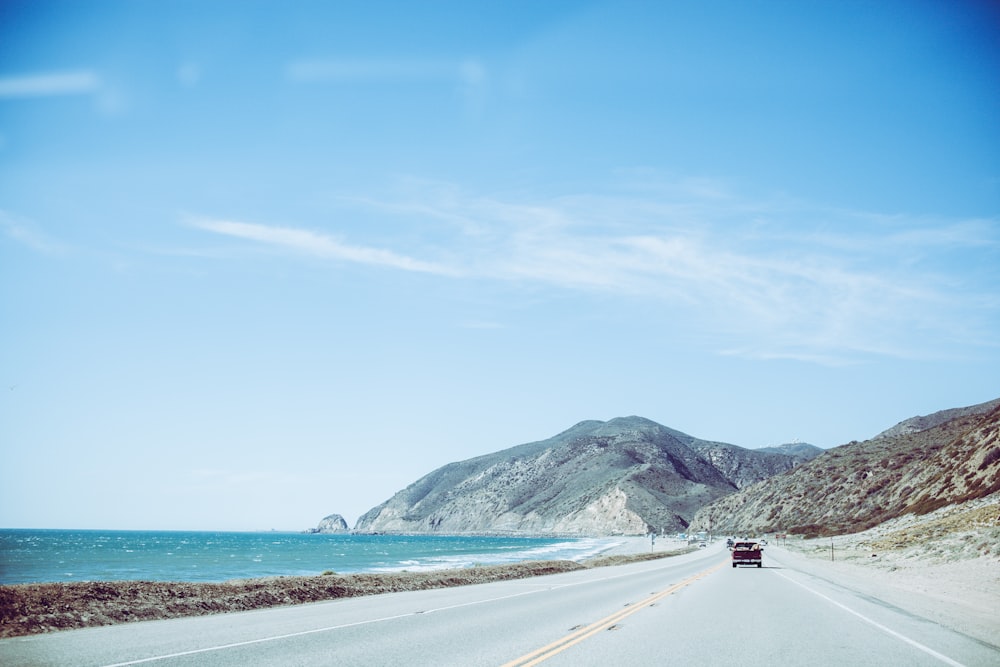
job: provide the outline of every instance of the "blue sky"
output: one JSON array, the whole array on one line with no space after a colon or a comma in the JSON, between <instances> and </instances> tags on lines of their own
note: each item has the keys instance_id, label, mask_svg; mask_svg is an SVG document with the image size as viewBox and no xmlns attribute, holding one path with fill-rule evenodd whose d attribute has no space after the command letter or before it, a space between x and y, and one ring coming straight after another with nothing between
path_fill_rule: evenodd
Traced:
<instances>
[{"instance_id":1,"label":"blue sky","mask_svg":"<svg viewBox=\"0 0 1000 667\"><path fill-rule=\"evenodd\" d=\"M553 436L579 421L637 414L698 437L754 447L800 440L827 447L867 438L907 417L1000 397L1000 13L994 4L967 2L434 2L4 2L0 19L0 527L302 529L337 511L349 521L442 464Z\"/></svg>"}]
</instances>

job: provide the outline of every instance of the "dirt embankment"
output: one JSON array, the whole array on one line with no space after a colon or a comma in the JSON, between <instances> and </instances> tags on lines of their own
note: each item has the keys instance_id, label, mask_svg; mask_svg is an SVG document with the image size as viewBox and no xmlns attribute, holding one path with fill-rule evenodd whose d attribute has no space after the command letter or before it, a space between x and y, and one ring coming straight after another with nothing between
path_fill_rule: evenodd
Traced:
<instances>
[{"instance_id":1,"label":"dirt embankment","mask_svg":"<svg viewBox=\"0 0 1000 667\"><path fill-rule=\"evenodd\" d=\"M830 538L790 539L778 543L816 564L816 573L837 571L860 591L993 645L997 645L1000 629L998 615L1000 595L1000 493L991 497L940 509L928 515L906 515L862 532Z\"/></svg>"},{"instance_id":2,"label":"dirt embankment","mask_svg":"<svg viewBox=\"0 0 1000 667\"><path fill-rule=\"evenodd\" d=\"M266 578L213 583L156 582L140 581L52 583L0 586L0 638L130 622L240 611L393 592L410 591L484 583L566 572L590 567L616 565L671 556L677 551L608 556L583 564L567 561L539 561L438 571Z\"/></svg>"}]
</instances>

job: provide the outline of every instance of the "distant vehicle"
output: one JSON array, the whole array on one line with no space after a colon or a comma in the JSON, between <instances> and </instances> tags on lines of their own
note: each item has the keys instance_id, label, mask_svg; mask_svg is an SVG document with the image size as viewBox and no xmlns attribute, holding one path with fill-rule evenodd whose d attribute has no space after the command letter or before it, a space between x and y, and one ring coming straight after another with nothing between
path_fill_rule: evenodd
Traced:
<instances>
[{"instance_id":1,"label":"distant vehicle","mask_svg":"<svg viewBox=\"0 0 1000 667\"><path fill-rule=\"evenodd\" d=\"M755 565L760 569L762 566L762 553L760 544L753 542L736 542L733 547L732 554L732 567L735 568L739 565L743 564L750 565Z\"/></svg>"},{"instance_id":2,"label":"distant vehicle","mask_svg":"<svg viewBox=\"0 0 1000 667\"><path fill-rule=\"evenodd\" d=\"M707 546L708 545L704 542L702 542L699 544L699 548L706 548Z\"/></svg>"},{"instance_id":3,"label":"distant vehicle","mask_svg":"<svg viewBox=\"0 0 1000 667\"><path fill-rule=\"evenodd\" d=\"M731 549L732 548L734 544L734 540L732 538L728 538L726 544L728 546L726 547Z\"/></svg>"}]
</instances>

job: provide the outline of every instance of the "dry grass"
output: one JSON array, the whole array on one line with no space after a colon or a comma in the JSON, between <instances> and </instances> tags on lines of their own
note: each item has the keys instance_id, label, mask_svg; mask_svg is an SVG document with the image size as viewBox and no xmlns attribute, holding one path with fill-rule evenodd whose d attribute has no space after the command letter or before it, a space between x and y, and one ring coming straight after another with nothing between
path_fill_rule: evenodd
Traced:
<instances>
[{"instance_id":1,"label":"dry grass","mask_svg":"<svg viewBox=\"0 0 1000 667\"><path fill-rule=\"evenodd\" d=\"M249 610L393 592L423 590L525 578L595 567L618 565L673 556L690 550L609 556L581 564L569 561L538 561L437 571L265 578L215 583L150 582L144 581L55 583L0 586L0 637L12 637L60 630Z\"/></svg>"},{"instance_id":2,"label":"dry grass","mask_svg":"<svg viewBox=\"0 0 1000 667\"><path fill-rule=\"evenodd\" d=\"M925 515L912 514L892 519L865 531L831 537L790 540L788 545L803 554L826 557L832 546L839 560L868 561L894 568L909 564L933 565L982 559L994 559L1000 566L1000 494L989 497L957 505L951 505Z\"/></svg>"},{"instance_id":3,"label":"dry grass","mask_svg":"<svg viewBox=\"0 0 1000 667\"><path fill-rule=\"evenodd\" d=\"M926 515L950 506L959 505L1000 493L1000 412L999 408L985 415L966 414L919 432L846 445L833 449L803 465L717 501L699 511L691 525L691 530L706 529L710 516L715 530L736 533L791 533L813 538L861 532L895 518L910 515Z\"/></svg>"},{"instance_id":4,"label":"dry grass","mask_svg":"<svg viewBox=\"0 0 1000 667\"><path fill-rule=\"evenodd\" d=\"M998 638L997 602L1000 598L1000 495L940 509L927 515L905 515L860 533L815 539L790 539L782 542L789 550L808 557L808 562L798 564L822 577L836 571L839 582L863 593L993 645ZM836 559L831 562L831 545Z\"/></svg>"}]
</instances>

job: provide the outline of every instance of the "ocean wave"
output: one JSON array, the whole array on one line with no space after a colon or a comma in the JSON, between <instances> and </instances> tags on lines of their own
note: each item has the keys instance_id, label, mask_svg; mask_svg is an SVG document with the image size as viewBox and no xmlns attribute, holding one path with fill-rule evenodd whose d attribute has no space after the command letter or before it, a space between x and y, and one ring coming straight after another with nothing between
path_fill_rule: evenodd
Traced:
<instances>
[{"instance_id":1,"label":"ocean wave","mask_svg":"<svg viewBox=\"0 0 1000 667\"><path fill-rule=\"evenodd\" d=\"M557 538L506 536L374 535L315 535L311 534L158 532L152 531L58 531L0 530L0 584L90 580L217 581L276 576L315 575L328 571L344 574L367 572L426 571L506 564L532 560L588 560L622 543L614 538Z\"/></svg>"}]
</instances>

